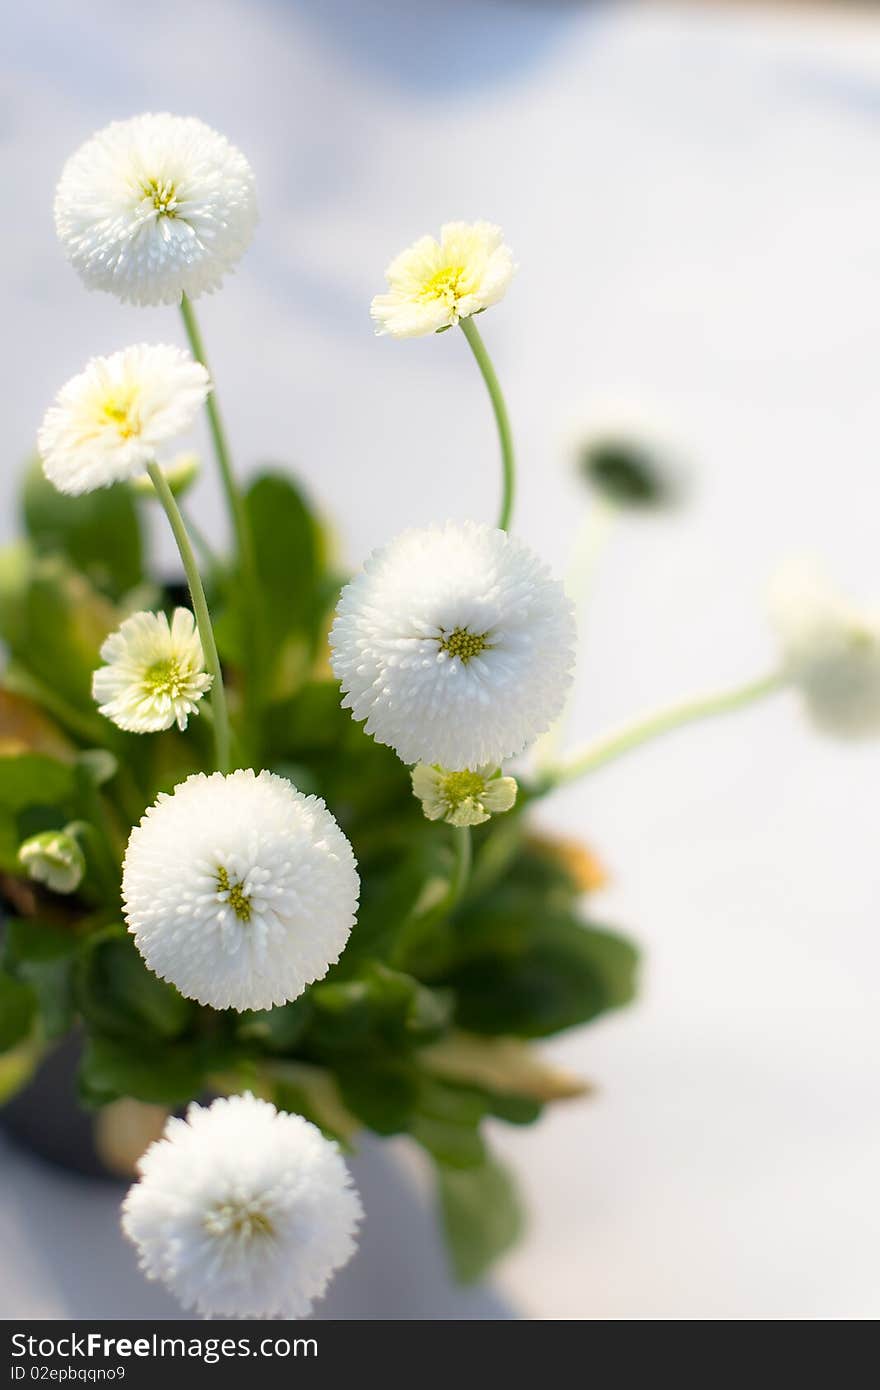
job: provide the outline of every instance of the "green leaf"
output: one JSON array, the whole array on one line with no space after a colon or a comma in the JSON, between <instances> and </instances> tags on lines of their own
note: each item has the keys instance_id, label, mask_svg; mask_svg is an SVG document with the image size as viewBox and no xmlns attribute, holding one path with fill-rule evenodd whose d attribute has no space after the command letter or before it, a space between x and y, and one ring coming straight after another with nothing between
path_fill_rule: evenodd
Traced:
<instances>
[{"instance_id":1,"label":"green leaf","mask_svg":"<svg viewBox=\"0 0 880 1390\"><path fill-rule=\"evenodd\" d=\"M72 967L80 943L72 932L39 920L30 918L25 920L13 920L5 922L4 965L10 975L30 986L37 1000L42 1031L48 1040L68 1031L74 1020L74 1003L72 981Z\"/></svg>"},{"instance_id":2,"label":"green leaf","mask_svg":"<svg viewBox=\"0 0 880 1390\"><path fill-rule=\"evenodd\" d=\"M505 911L485 905L480 916L460 921L459 930L470 934L464 959L442 979L455 992L457 1025L477 1033L534 1037L545 1036L588 1021L604 1011L628 1003L634 995L637 954L632 944L616 934L586 925L570 914L543 912L536 906L530 911Z\"/></svg>"},{"instance_id":3,"label":"green leaf","mask_svg":"<svg viewBox=\"0 0 880 1390\"><path fill-rule=\"evenodd\" d=\"M13 814L31 805L50 806L68 803L74 792L74 776L72 766L39 753L21 753L8 756L0 756L0 806Z\"/></svg>"},{"instance_id":4,"label":"green leaf","mask_svg":"<svg viewBox=\"0 0 880 1390\"><path fill-rule=\"evenodd\" d=\"M322 530L302 493L291 479L277 471L259 475L246 492L245 506L253 538L260 608L256 615L245 610L246 593L239 583L230 590L218 628L218 639L226 655L239 665L252 657L249 630L257 621L263 668L259 674L261 686L277 699L303 684L313 663L323 610L328 606L322 580L325 557Z\"/></svg>"},{"instance_id":5,"label":"green leaf","mask_svg":"<svg viewBox=\"0 0 880 1390\"><path fill-rule=\"evenodd\" d=\"M310 993L314 1014L308 1033L309 1046L326 1052L385 1050L414 1045L434 1036L448 1025L451 1010L448 998L423 986L412 976L390 969L376 960L360 966L353 978L333 978L313 986Z\"/></svg>"},{"instance_id":6,"label":"green leaf","mask_svg":"<svg viewBox=\"0 0 880 1390\"><path fill-rule=\"evenodd\" d=\"M79 1075L80 1095L87 1105L100 1105L124 1096L154 1104L179 1105L196 1097L203 1091L208 1070L208 1061L194 1045L176 1045L150 1046L123 1042L102 1036L91 1036L86 1042Z\"/></svg>"},{"instance_id":7,"label":"green leaf","mask_svg":"<svg viewBox=\"0 0 880 1390\"><path fill-rule=\"evenodd\" d=\"M5 1052L28 1036L30 1032L37 1007L37 1001L33 991L27 983L13 978L5 973L0 973L0 1052Z\"/></svg>"},{"instance_id":8,"label":"green leaf","mask_svg":"<svg viewBox=\"0 0 880 1390\"><path fill-rule=\"evenodd\" d=\"M119 614L110 602L99 593L86 577L76 571L60 556L36 557L24 545L0 555L0 635L17 663L63 701L94 714L91 686L92 673L100 663L99 650L106 635L118 625Z\"/></svg>"},{"instance_id":9,"label":"green leaf","mask_svg":"<svg viewBox=\"0 0 880 1390\"><path fill-rule=\"evenodd\" d=\"M299 1114L318 1126L328 1136L350 1149L353 1140L360 1127L357 1119L344 1104L337 1080L330 1070L305 1063L285 1061L271 1064L268 1070L272 1083L274 1101L280 1109Z\"/></svg>"},{"instance_id":10,"label":"green leaf","mask_svg":"<svg viewBox=\"0 0 880 1390\"><path fill-rule=\"evenodd\" d=\"M117 485L76 497L60 494L45 478L38 460L26 473L22 501L25 528L39 554L60 554L89 578L96 587L116 597L140 583L143 577L143 549L137 505L131 489L125 485Z\"/></svg>"},{"instance_id":11,"label":"green leaf","mask_svg":"<svg viewBox=\"0 0 880 1390\"><path fill-rule=\"evenodd\" d=\"M420 1082L415 1112L410 1123L410 1133L432 1156L437 1162L458 1168L482 1165L486 1158L486 1150L478 1129L489 1108L486 1097L474 1088L449 1084L423 1075Z\"/></svg>"},{"instance_id":12,"label":"green leaf","mask_svg":"<svg viewBox=\"0 0 880 1390\"><path fill-rule=\"evenodd\" d=\"M370 1062L341 1062L334 1067L345 1105L369 1128L378 1134L387 1135L407 1131L418 1099L419 1079L413 1064L405 1060L394 1061L380 1058Z\"/></svg>"},{"instance_id":13,"label":"green leaf","mask_svg":"<svg viewBox=\"0 0 880 1390\"><path fill-rule=\"evenodd\" d=\"M458 1280L465 1283L477 1281L501 1254L514 1244L522 1232L523 1220L515 1188L506 1170L495 1160L488 1158L480 1166L468 1168L438 1167L438 1193L443 1226L453 1271Z\"/></svg>"},{"instance_id":14,"label":"green leaf","mask_svg":"<svg viewBox=\"0 0 880 1390\"><path fill-rule=\"evenodd\" d=\"M114 934L91 939L78 962L76 977L76 997L81 1012L89 1027L110 1037L155 1043L180 1037L195 1015L195 1005L181 996L175 988L149 971L128 935Z\"/></svg>"},{"instance_id":15,"label":"green leaf","mask_svg":"<svg viewBox=\"0 0 880 1390\"><path fill-rule=\"evenodd\" d=\"M290 1003L266 1010L244 1011L238 1018L237 1035L247 1042L254 1042L268 1053L283 1055L293 1050L300 1041L313 1015L312 999L310 990Z\"/></svg>"}]
</instances>

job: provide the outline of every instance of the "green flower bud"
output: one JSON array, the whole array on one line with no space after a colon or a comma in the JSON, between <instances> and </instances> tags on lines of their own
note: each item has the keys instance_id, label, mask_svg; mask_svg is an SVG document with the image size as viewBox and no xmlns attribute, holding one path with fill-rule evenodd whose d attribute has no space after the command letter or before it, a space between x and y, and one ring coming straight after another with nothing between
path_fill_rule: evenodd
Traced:
<instances>
[{"instance_id":1,"label":"green flower bud","mask_svg":"<svg viewBox=\"0 0 880 1390\"><path fill-rule=\"evenodd\" d=\"M73 835L64 830L53 830L35 834L22 843L18 852L18 861L32 880L43 884L55 893L73 893L82 881L86 866L82 850Z\"/></svg>"}]
</instances>

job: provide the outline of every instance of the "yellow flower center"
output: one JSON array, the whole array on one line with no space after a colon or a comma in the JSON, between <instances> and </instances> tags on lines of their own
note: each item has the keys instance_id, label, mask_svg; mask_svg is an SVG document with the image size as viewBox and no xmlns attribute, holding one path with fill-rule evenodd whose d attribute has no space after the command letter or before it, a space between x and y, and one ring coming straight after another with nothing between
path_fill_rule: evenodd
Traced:
<instances>
[{"instance_id":1,"label":"yellow flower center","mask_svg":"<svg viewBox=\"0 0 880 1390\"><path fill-rule=\"evenodd\" d=\"M244 1202L231 1201L219 1205L208 1211L204 1218L204 1228L209 1235L222 1237L230 1236L247 1239L271 1237L274 1233L274 1227L269 1217L261 1210Z\"/></svg>"},{"instance_id":2,"label":"yellow flower center","mask_svg":"<svg viewBox=\"0 0 880 1390\"><path fill-rule=\"evenodd\" d=\"M450 633L444 633L439 644L440 650L453 657L457 657L465 664L475 656L479 654L488 647L487 634L474 634L465 628L457 627Z\"/></svg>"},{"instance_id":3,"label":"yellow flower center","mask_svg":"<svg viewBox=\"0 0 880 1390\"><path fill-rule=\"evenodd\" d=\"M478 773L468 770L449 772L444 778L442 784L442 796L450 807L455 808L468 799L478 796L484 789L485 785L484 778Z\"/></svg>"},{"instance_id":4,"label":"yellow flower center","mask_svg":"<svg viewBox=\"0 0 880 1390\"><path fill-rule=\"evenodd\" d=\"M246 895L240 882L231 883L227 870L220 866L217 870L217 882L219 892L227 894L226 900L233 909L239 920L246 923L250 921L251 915L251 905L249 897Z\"/></svg>"},{"instance_id":5,"label":"yellow flower center","mask_svg":"<svg viewBox=\"0 0 880 1390\"><path fill-rule=\"evenodd\" d=\"M136 408L137 396L136 388L130 387L112 392L102 402L101 413L105 420L117 426L119 435L125 439L140 434L141 424Z\"/></svg>"},{"instance_id":6,"label":"yellow flower center","mask_svg":"<svg viewBox=\"0 0 880 1390\"><path fill-rule=\"evenodd\" d=\"M169 179L161 180L154 178L144 183L143 188L144 197L152 201L153 206L159 216L173 218L177 216L177 195L175 186Z\"/></svg>"},{"instance_id":7,"label":"yellow flower center","mask_svg":"<svg viewBox=\"0 0 880 1390\"><path fill-rule=\"evenodd\" d=\"M433 274L423 285L419 293L419 298L426 302L441 299L456 300L468 292L464 282L466 273L464 266L448 266L442 268Z\"/></svg>"}]
</instances>

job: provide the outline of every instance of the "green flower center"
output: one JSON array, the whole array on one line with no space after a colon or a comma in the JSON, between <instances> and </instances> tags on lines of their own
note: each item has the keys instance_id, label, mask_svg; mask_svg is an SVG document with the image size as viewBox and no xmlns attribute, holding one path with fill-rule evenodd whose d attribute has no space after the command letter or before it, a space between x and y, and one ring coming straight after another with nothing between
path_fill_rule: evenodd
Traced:
<instances>
[{"instance_id":1,"label":"green flower center","mask_svg":"<svg viewBox=\"0 0 880 1390\"><path fill-rule=\"evenodd\" d=\"M443 780L442 787L443 798L452 808L456 808L468 799L478 796L484 790L485 784L484 778L478 773L468 770L450 772Z\"/></svg>"},{"instance_id":2,"label":"green flower center","mask_svg":"<svg viewBox=\"0 0 880 1390\"><path fill-rule=\"evenodd\" d=\"M143 677L143 683L153 696L166 695L174 699L179 696L184 679L179 662L174 658L167 658L156 662L148 668Z\"/></svg>"},{"instance_id":3,"label":"green flower center","mask_svg":"<svg viewBox=\"0 0 880 1390\"><path fill-rule=\"evenodd\" d=\"M149 180L142 185L144 197L152 201L153 207L159 215L173 218L177 216L177 197L175 185L169 180L161 180L154 178Z\"/></svg>"},{"instance_id":4,"label":"green flower center","mask_svg":"<svg viewBox=\"0 0 880 1390\"><path fill-rule=\"evenodd\" d=\"M251 915L251 903L240 882L231 883L227 870L220 866L217 870L217 882L219 891L228 895L226 900L233 909L238 919L246 923L250 921Z\"/></svg>"},{"instance_id":5,"label":"green flower center","mask_svg":"<svg viewBox=\"0 0 880 1390\"><path fill-rule=\"evenodd\" d=\"M419 298L424 302L442 299L456 300L468 291L463 283L465 275L464 266L448 266L439 270L426 281L419 292Z\"/></svg>"},{"instance_id":6,"label":"green flower center","mask_svg":"<svg viewBox=\"0 0 880 1390\"><path fill-rule=\"evenodd\" d=\"M227 1236L240 1237L246 1240L269 1237L274 1234L274 1227L269 1217L258 1208L249 1206L245 1203L228 1202L218 1205L207 1213L204 1219L204 1228L209 1235L222 1237Z\"/></svg>"},{"instance_id":7,"label":"green flower center","mask_svg":"<svg viewBox=\"0 0 880 1390\"><path fill-rule=\"evenodd\" d=\"M439 644L440 650L453 657L457 657L465 664L471 659L481 653L489 645L487 640L488 634L474 634L465 628L457 627L450 633L444 633Z\"/></svg>"}]
</instances>

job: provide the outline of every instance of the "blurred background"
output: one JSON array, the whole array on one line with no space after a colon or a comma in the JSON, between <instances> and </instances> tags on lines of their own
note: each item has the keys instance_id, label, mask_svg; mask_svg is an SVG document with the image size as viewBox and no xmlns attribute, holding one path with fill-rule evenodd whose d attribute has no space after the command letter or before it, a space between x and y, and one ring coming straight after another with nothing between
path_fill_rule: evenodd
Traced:
<instances>
[{"instance_id":1,"label":"blurred background","mask_svg":"<svg viewBox=\"0 0 880 1390\"><path fill-rule=\"evenodd\" d=\"M571 434L619 403L676 440L690 475L687 507L621 524L608 543L586 618L569 736L575 741L656 703L762 673L774 656L762 605L767 578L790 551L814 551L855 596L880 599L878 327L880 308L880 16L871 6L378 0L155 0L146 6L42 0L6 12L0 119L6 212L2 222L3 539L14 534L16 475L54 391L90 357L141 339L183 341L174 310L135 310L83 289L55 243L50 207L66 155L105 122L153 108L200 116L244 149L257 173L263 219L253 247L226 289L198 305L235 452L243 469L268 460L292 465L335 524L350 564L407 525L495 514L497 441L482 385L460 334L407 342L374 339L367 309L392 253L449 218L499 221L521 264L513 288L482 329L508 396L521 460L517 529L563 573L588 502L570 460ZM596 914L636 936L645 954L638 1005L551 1047L554 1056L598 1085L594 1098L559 1107L533 1131L500 1131L497 1143L518 1172L533 1216L527 1238L484 1291L448 1291L417 1171L370 1148L357 1165L368 1213L365 1246L323 1307L323 1316L627 1319L866 1319L878 1316L880 1118L877 800L880 747L843 747L812 735L790 696L673 737L561 794L541 810L546 824L588 840L611 874ZM174 1316L172 1303L143 1283L117 1232L117 1192L43 1167L0 1144L0 1309L5 1317ZM191 510L217 535L222 513L209 470Z\"/></svg>"}]
</instances>

